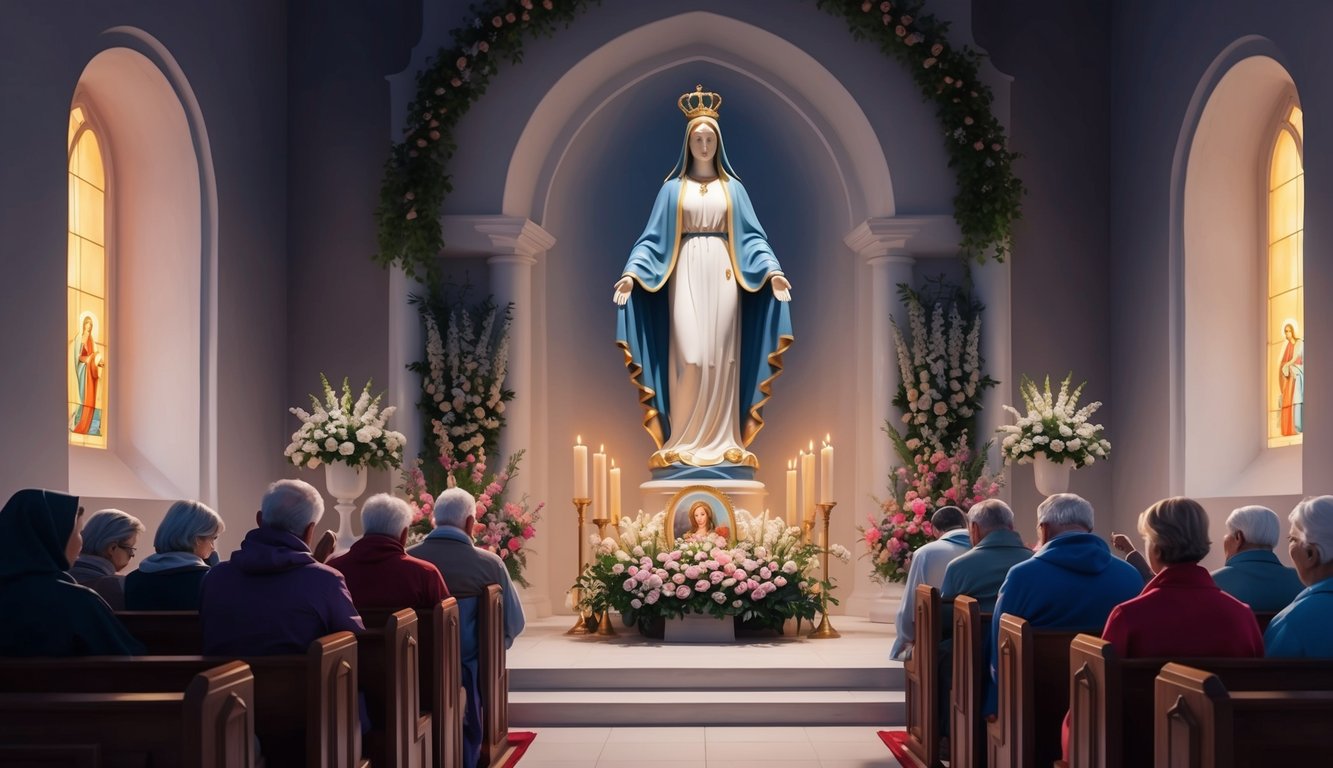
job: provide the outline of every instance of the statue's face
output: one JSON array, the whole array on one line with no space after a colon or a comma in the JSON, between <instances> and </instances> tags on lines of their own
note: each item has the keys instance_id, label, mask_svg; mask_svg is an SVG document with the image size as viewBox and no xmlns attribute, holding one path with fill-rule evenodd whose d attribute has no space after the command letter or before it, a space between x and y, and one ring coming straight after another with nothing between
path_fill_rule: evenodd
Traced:
<instances>
[{"instance_id":1,"label":"statue's face","mask_svg":"<svg viewBox=\"0 0 1333 768\"><path fill-rule=\"evenodd\" d=\"M702 124L695 128L691 133L689 140L690 151L693 158L699 161L707 163L712 161L716 153L717 147L717 135L711 127L706 124Z\"/></svg>"}]
</instances>

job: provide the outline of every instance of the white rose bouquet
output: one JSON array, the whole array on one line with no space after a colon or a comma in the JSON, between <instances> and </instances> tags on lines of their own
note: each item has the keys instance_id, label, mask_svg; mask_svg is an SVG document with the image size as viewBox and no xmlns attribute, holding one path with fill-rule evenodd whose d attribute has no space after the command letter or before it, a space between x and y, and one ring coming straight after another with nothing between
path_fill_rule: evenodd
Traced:
<instances>
[{"instance_id":1,"label":"white rose bouquet","mask_svg":"<svg viewBox=\"0 0 1333 768\"><path fill-rule=\"evenodd\" d=\"M1090 416L1101 406L1101 402L1093 402L1081 408L1076 407L1086 381L1071 389L1072 372L1063 379L1057 393L1053 394L1048 375L1041 387L1024 375L1019 388L1028 413L1022 414L1009 405L1003 407L1016 418L1016 424L1000 426L999 432L1002 436L1001 451L1007 463L1031 463L1039 454L1056 463L1072 462L1075 468L1086 466L1109 456L1111 445L1105 437L1103 425L1089 422Z\"/></svg>"},{"instance_id":2,"label":"white rose bouquet","mask_svg":"<svg viewBox=\"0 0 1333 768\"><path fill-rule=\"evenodd\" d=\"M396 410L393 405L382 409L378 406L383 394L371 396L369 380L355 401L348 380L344 378L340 394L333 389L325 375L321 373L323 401L311 394L312 411L296 407L288 409L302 421L301 427L293 434L284 454L295 466L313 469L324 463L340 462L352 466L366 466L374 468L396 468L401 465L404 436L400 433L386 428L386 423Z\"/></svg>"}]
</instances>

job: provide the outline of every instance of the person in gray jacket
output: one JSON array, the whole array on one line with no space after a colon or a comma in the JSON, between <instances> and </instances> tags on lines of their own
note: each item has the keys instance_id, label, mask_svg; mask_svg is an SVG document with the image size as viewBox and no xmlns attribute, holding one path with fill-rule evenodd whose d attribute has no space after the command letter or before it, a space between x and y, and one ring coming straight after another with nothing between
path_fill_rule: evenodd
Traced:
<instances>
[{"instance_id":1,"label":"person in gray jacket","mask_svg":"<svg viewBox=\"0 0 1333 768\"><path fill-rule=\"evenodd\" d=\"M68 572L76 582L97 592L114 611L124 610L124 575L119 575L136 555L138 535L146 529L138 519L120 510L104 508L88 518L82 530L83 544L78 557Z\"/></svg>"}]
</instances>

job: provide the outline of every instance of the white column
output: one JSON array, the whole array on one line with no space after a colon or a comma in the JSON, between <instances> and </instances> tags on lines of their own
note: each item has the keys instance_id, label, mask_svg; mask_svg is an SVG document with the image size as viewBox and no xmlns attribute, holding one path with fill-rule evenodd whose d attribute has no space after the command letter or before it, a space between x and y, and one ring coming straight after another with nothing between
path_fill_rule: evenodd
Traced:
<instances>
[{"instance_id":1,"label":"white column","mask_svg":"<svg viewBox=\"0 0 1333 768\"><path fill-rule=\"evenodd\" d=\"M511 305L507 385L516 395L506 408L506 425L501 437L498 456L490 457L491 465L498 468L512 453L526 449L520 473L509 485L506 495L517 500L533 488L531 480L538 472L537 465L546 458L534 449L534 381L535 333L534 324L533 269L556 240L531 220L515 217L486 217L475 220L474 228L490 240L490 287L498 306ZM550 599L546 594L549 567L545 557L535 553L528 558L527 578L535 587L521 590L525 613L536 618L551 615Z\"/></svg>"},{"instance_id":2,"label":"white column","mask_svg":"<svg viewBox=\"0 0 1333 768\"><path fill-rule=\"evenodd\" d=\"M1014 385L1012 354L1011 305L1011 276L1009 263L999 263L989 258L985 264L972 267L975 297L985 308L982 318L981 351L989 375L1000 383L984 394L978 426L978 435L994 435L999 426L1008 420L1001 406L1009 402ZM988 455L988 466L993 469L1001 467L999 443L996 439ZM1004 499L1011 499L1011 486L1006 485L1001 494Z\"/></svg>"},{"instance_id":3,"label":"white column","mask_svg":"<svg viewBox=\"0 0 1333 768\"><path fill-rule=\"evenodd\" d=\"M906 322L905 307L899 296L898 284L913 285L912 273L915 260L907 250L907 244L922 228L917 220L869 219L846 236L845 241L862 262L858 269L867 284L858 324L867 331L861 337L869 384L862 392L859 415L858 454L866 458L857 462L856 487L858 493L887 494L887 477L896 460L891 445L883 430L886 422L898 423L900 416L891 404L900 380L892 333L892 321ZM845 599L847 614L868 616L875 621L892 621L897 609L897 599L889 597L871 581L872 566L868 558L857 557L851 593Z\"/></svg>"}]
</instances>

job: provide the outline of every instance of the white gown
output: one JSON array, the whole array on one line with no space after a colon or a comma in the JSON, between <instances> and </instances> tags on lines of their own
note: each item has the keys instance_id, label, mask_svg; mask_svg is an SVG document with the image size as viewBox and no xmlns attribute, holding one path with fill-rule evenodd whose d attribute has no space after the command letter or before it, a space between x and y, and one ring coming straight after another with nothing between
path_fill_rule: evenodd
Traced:
<instances>
[{"instance_id":1,"label":"white gown","mask_svg":"<svg viewBox=\"0 0 1333 768\"><path fill-rule=\"evenodd\" d=\"M710 466L725 462L739 463L749 455L742 444L739 421L739 288L728 252L725 235L685 237L668 287L671 318L671 330L668 367L670 436L659 453L666 461L697 466ZM726 197L720 181L709 182L706 194L700 192L700 183L687 178L682 191L682 232L726 232Z\"/></svg>"}]
</instances>

